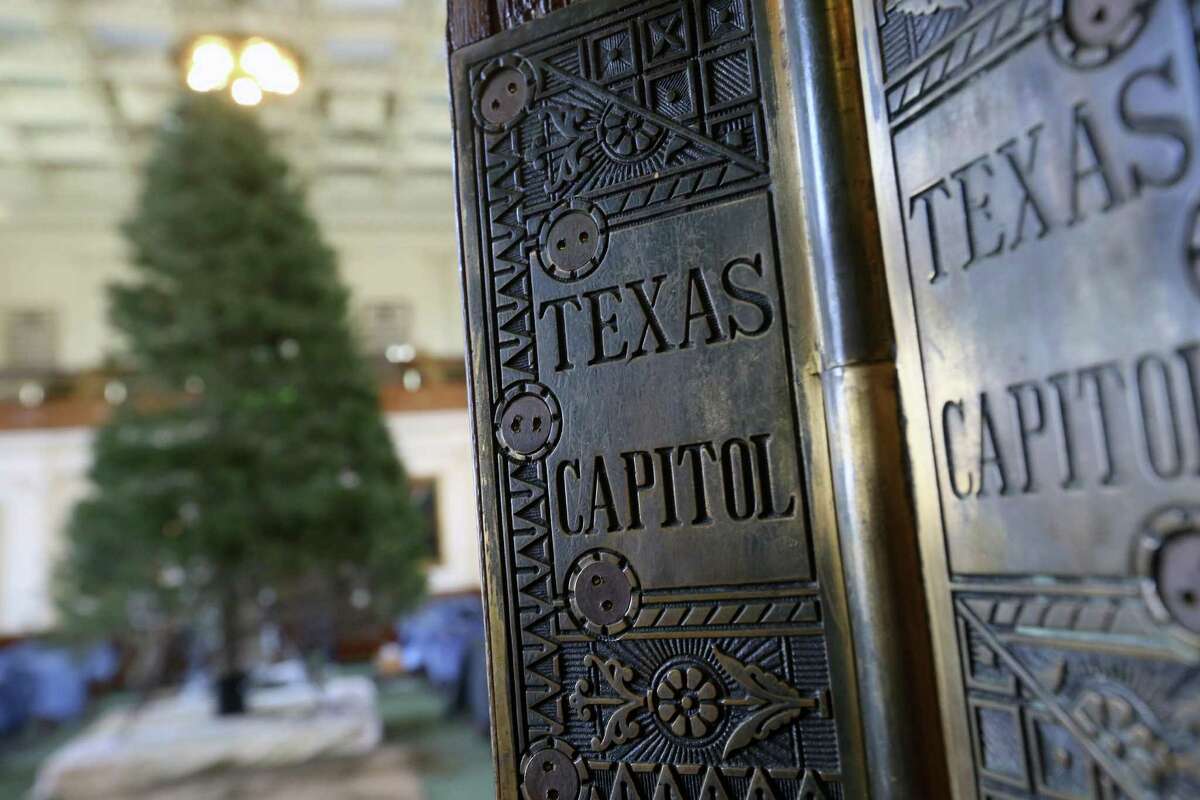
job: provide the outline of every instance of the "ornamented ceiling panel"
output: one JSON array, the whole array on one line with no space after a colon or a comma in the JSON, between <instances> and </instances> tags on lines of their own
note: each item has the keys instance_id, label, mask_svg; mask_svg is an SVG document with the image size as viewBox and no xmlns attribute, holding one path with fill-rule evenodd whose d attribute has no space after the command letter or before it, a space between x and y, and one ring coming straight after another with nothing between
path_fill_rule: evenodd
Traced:
<instances>
[{"instance_id":1,"label":"ornamented ceiling panel","mask_svg":"<svg viewBox=\"0 0 1200 800\"><path fill-rule=\"evenodd\" d=\"M352 221L424 225L433 214L449 219L451 146L444 52L444 2L440 0L4 0L0 5L0 224L76 222L80 217L106 220L127 203L136 187L137 168L148 151L155 130L180 90L172 51L191 34L213 31L237 31L277 37L299 50L305 62L304 85L297 95L266 103L258 112L310 187L318 212Z\"/></svg>"}]
</instances>

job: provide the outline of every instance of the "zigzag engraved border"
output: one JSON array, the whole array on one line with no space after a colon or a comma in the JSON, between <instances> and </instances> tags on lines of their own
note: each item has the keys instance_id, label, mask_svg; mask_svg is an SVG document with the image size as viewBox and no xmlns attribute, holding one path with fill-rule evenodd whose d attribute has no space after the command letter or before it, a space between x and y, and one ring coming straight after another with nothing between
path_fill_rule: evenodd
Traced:
<instances>
[{"instance_id":1,"label":"zigzag engraved border","mask_svg":"<svg viewBox=\"0 0 1200 800\"><path fill-rule=\"evenodd\" d=\"M561 699L549 715L539 707L562 694L554 661L559 649L552 636L542 636L537 630L552 625L554 616L550 535L547 520L544 462L517 463L497 455L497 468L505 541L511 537L511 548L504 547L506 579L516 582L510 589L513 605L520 622L519 631L513 631L513 677L524 701L517 710L522 719L517 729L524 749L531 735L559 735L563 730L564 716ZM523 196L517 173L521 157L504 152L506 136L477 133L477 152L483 153L486 200L481 209L481 229L485 232L486 292L489 319L495 319L495 327L488 326L490 343L495 358L488 400L493 407L498 398L497 389L521 380L537 380L537 346L534 335L529 264L524 252L525 232L516 218Z\"/></svg>"},{"instance_id":2,"label":"zigzag engraved border","mask_svg":"<svg viewBox=\"0 0 1200 800\"><path fill-rule=\"evenodd\" d=\"M696 800L736 800L745 796L749 800L782 800L794 797L782 783L795 784L796 800L829 800L831 793L835 793L842 777L840 773L806 769L758 768L715 766L704 764L665 764L653 762L633 762L617 764L601 761L588 761L588 768L600 774L614 772L614 791L618 782L636 786L638 777L644 776L654 784L653 798L665 800L688 800L689 794L680 788L678 779L699 779L703 776L703 797L696 795ZM747 784L744 795L740 790L743 783ZM591 798L599 799L598 794L592 794ZM632 797L640 797L640 792Z\"/></svg>"}]
</instances>

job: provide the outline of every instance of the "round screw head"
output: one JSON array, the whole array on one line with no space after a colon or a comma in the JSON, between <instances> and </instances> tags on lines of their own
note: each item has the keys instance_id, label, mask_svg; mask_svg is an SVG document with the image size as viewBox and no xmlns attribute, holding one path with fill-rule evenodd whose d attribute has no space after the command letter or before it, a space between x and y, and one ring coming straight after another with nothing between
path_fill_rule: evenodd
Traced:
<instances>
[{"instance_id":1,"label":"round screw head","mask_svg":"<svg viewBox=\"0 0 1200 800\"><path fill-rule=\"evenodd\" d=\"M599 247L599 227L591 215L581 210L571 210L564 214L551 225L547 234L547 241L552 243L545 257L555 269L568 273L578 271L596 257Z\"/></svg>"},{"instance_id":2,"label":"round screw head","mask_svg":"<svg viewBox=\"0 0 1200 800\"><path fill-rule=\"evenodd\" d=\"M1158 595L1164 607L1177 624L1194 633L1200 634L1200 530L1189 530L1173 534L1164 539L1158 551L1155 563L1154 578Z\"/></svg>"},{"instance_id":3,"label":"round screw head","mask_svg":"<svg viewBox=\"0 0 1200 800\"><path fill-rule=\"evenodd\" d=\"M1143 0L1069 0L1065 10L1065 22L1072 37L1084 46L1093 47L1104 47L1116 42L1131 19L1137 12Z\"/></svg>"},{"instance_id":4,"label":"round screw head","mask_svg":"<svg viewBox=\"0 0 1200 800\"><path fill-rule=\"evenodd\" d=\"M552 411L545 398L532 394L523 394L511 401L502 413L500 423L500 435L505 443L513 452L523 455L531 455L546 445L552 433Z\"/></svg>"},{"instance_id":5,"label":"round screw head","mask_svg":"<svg viewBox=\"0 0 1200 800\"><path fill-rule=\"evenodd\" d=\"M581 615L595 626L611 626L621 621L628 612L632 604L634 589L624 571L616 564L606 561L596 561L582 568L577 583L575 602Z\"/></svg>"},{"instance_id":6,"label":"round screw head","mask_svg":"<svg viewBox=\"0 0 1200 800\"><path fill-rule=\"evenodd\" d=\"M488 77L479 98L479 113L482 118L493 125L502 126L516 118L525 107L529 97L529 84L525 75L518 68L506 67Z\"/></svg>"},{"instance_id":7,"label":"round screw head","mask_svg":"<svg viewBox=\"0 0 1200 800\"><path fill-rule=\"evenodd\" d=\"M576 800L580 787L580 778L575 765L567 755L557 749L545 749L538 752L531 758L526 766L523 777L523 787L527 795L534 800Z\"/></svg>"}]
</instances>

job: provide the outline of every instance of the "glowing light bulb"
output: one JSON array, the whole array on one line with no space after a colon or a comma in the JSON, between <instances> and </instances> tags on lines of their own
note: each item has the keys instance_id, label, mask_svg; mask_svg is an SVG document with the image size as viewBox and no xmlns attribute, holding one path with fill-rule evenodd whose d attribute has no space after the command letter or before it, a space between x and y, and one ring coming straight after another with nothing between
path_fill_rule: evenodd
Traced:
<instances>
[{"instance_id":1,"label":"glowing light bulb","mask_svg":"<svg viewBox=\"0 0 1200 800\"><path fill-rule=\"evenodd\" d=\"M289 95L298 90L300 83L298 67L293 59L286 55L274 44L260 38L251 38L240 53L239 62L242 71L255 78L263 90L276 94Z\"/></svg>"},{"instance_id":2,"label":"glowing light bulb","mask_svg":"<svg viewBox=\"0 0 1200 800\"><path fill-rule=\"evenodd\" d=\"M234 54L227 40L220 37L211 36L198 39L192 50L187 76L187 84L193 91L206 92L224 88L227 84L235 66Z\"/></svg>"},{"instance_id":3,"label":"glowing light bulb","mask_svg":"<svg viewBox=\"0 0 1200 800\"><path fill-rule=\"evenodd\" d=\"M235 102L244 106L256 106L263 100L263 91L257 82L252 78L243 76L235 79L231 87L231 94Z\"/></svg>"},{"instance_id":4,"label":"glowing light bulb","mask_svg":"<svg viewBox=\"0 0 1200 800\"><path fill-rule=\"evenodd\" d=\"M267 91L282 95L292 95L300 88L300 80L299 71L295 63L292 59L285 57L281 59L279 69L273 74L264 78L262 84Z\"/></svg>"}]
</instances>

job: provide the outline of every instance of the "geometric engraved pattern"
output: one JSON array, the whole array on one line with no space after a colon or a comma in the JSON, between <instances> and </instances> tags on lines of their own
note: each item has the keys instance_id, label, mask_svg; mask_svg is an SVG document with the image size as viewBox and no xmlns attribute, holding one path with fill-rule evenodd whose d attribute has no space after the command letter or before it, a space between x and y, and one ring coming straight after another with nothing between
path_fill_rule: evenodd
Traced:
<instances>
[{"instance_id":1,"label":"geometric engraved pattern","mask_svg":"<svg viewBox=\"0 0 1200 800\"><path fill-rule=\"evenodd\" d=\"M644 601L640 611L632 622L632 629L625 637L633 639L657 635L663 632L705 629L712 630L736 630L745 635L751 633L794 633L805 628L814 633L820 632L819 607L817 598L793 596L764 601L759 600L696 602L685 604L657 604ZM573 627L564 613L560 618L560 629L565 631ZM566 641L575 638L568 634L563 637Z\"/></svg>"},{"instance_id":2,"label":"geometric engraved pattern","mask_svg":"<svg viewBox=\"0 0 1200 800\"><path fill-rule=\"evenodd\" d=\"M1003 588L992 586L956 592L956 607L975 757L982 796L1068 798L1151 797L1180 798L1200 796L1200 670L1147 619L1134 582L1080 592L1075 585L1047 595L1048 578Z\"/></svg>"},{"instance_id":3,"label":"geometric engraved pattern","mask_svg":"<svg viewBox=\"0 0 1200 800\"><path fill-rule=\"evenodd\" d=\"M772 800L844 798L822 611L815 582L654 591L637 583L636 566L609 552L585 560L567 576L556 576L544 458L537 452L532 458L497 457L493 479L502 502L498 539L503 545L510 675L494 687L515 697L512 741L523 764L576 764L563 780L571 800ZM488 402L495 408L515 394L510 387L537 387L544 360L535 333L533 282L542 232L569 209L595 209L573 218L590 237L768 189L771 179L752 12L747 0L676 0L635 4L468 68L473 98L497 96L492 80L506 84L516 110L475 108L474 149L480 182L481 270L488 319L484 359ZM587 605L591 583L615 587L617 604L630 611L605 616L615 603ZM548 778L536 769L522 778L526 792L549 796Z\"/></svg>"}]
</instances>

